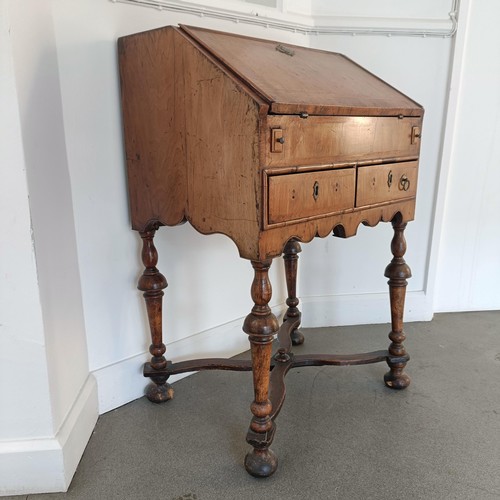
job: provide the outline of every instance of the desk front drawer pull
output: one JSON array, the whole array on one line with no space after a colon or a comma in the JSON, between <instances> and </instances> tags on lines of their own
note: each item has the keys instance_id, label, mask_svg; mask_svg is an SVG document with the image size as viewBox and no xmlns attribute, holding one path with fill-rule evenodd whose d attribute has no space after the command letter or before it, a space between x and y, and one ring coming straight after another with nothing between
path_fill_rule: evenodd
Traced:
<instances>
[{"instance_id":1,"label":"desk front drawer pull","mask_svg":"<svg viewBox=\"0 0 500 500\"><path fill-rule=\"evenodd\" d=\"M313 196L314 200L317 200L319 196L319 184L316 180L313 186Z\"/></svg>"},{"instance_id":2,"label":"desk front drawer pull","mask_svg":"<svg viewBox=\"0 0 500 500\"><path fill-rule=\"evenodd\" d=\"M387 183L388 187L390 188L392 184L393 178L392 170L390 170L388 174L388 178Z\"/></svg>"},{"instance_id":3,"label":"desk front drawer pull","mask_svg":"<svg viewBox=\"0 0 500 500\"><path fill-rule=\"evenodd\" d=\"M271 140L271 152L274 153L283 153L284 147L283 149L284 142L285 144L285 139L283 135L283 129L279 128L274 128L276 129L272 129Z\"/></svg>"},{"instance_id":4,"label":"desk front drawer pull","mask_svg":"<svg viewBox=\"0 0 500 500\"><path fill-rule=\"evenodd\" d=\"M417 143L418 142L417 140L421 138L421 132L420 127L414 126L412 127L411 138L411 143L412 145Z\"/></svg>"},{"instance_id":5,"label":"desk front drawer pull","mask_svg":"<svg viewBox=\"0 0 500 500\"><path fill-rule=\"evenodd\" d=\"M406 174L405 174L401 176L399 183L399 189L404 191L408 191L410 187L410 181L407 176Z\"/></svg>"}]
</instances>

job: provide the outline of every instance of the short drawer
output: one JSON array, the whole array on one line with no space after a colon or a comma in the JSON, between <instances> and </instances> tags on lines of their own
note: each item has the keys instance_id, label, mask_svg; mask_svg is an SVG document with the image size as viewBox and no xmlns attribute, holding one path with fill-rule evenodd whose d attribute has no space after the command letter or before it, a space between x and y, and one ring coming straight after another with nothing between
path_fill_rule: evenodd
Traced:
<instances>
[{"instance_id":1,"label":"short drawer","mask_svg":"<svg viewBox=\"0 0 500 500\"><path fill-rule=\"evenodd\" d=\"M354 208L355 186L355 168L347 168L269 176L268 181L268 224L273 224L327 215L345 210Z\"/></svg>"},{"instance_id":2,"label":"short drawer","mask_svg":"<svg viewBox=\"0 0 500 500\"><path fill-rule=\"evenodd\" d=\"M359 207L381 203L412 197L416 195L418 164L417 160L408 162L358 167L356 206Z\"/></svg>"}]
</instances>

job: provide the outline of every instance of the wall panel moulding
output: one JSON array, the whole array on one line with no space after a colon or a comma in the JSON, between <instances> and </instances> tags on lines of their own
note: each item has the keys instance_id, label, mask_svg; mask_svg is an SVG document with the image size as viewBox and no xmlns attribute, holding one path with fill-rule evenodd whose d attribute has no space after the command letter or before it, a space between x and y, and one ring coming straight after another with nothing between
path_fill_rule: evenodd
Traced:
<instances>
[{"instance_id":1,"label":"wall panel moulding","mask_svg":"<svg viewBox=\"0 0 500 500\"><path fill-rule=\"evenodd\" d=\"M308 35L362 35L436 37L449 38L455 35L457 28L457 20L460 0L422 0L410 3L393 0L379 0L375 11L371 0L345 1L312 0L308 1L288 0L220 0L216 2L205 0L190 2L182 0L110 0L114 2L132 4L139 7L146 7L192 15L269 28L280 29Z\"/></svg>"}]
</instances>

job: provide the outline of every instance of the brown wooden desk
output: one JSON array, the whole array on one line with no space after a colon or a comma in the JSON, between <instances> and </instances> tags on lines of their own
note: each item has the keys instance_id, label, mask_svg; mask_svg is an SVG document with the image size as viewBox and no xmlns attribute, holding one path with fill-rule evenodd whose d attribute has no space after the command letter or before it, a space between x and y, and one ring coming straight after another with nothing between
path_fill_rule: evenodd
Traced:
<instances>
[{"instance_id":1,"label":"brown wooden desk","mask_svg":"<svg viewBox=\"0 0 500 500\"><path fill-rule=\"evenodd\" d=\"M406 285L411 273L403 257L406 249L403 229L414 216L423 107L340 54L294 46L203 29L183 26L169 27L120 38L119 47L122 100L132 226L143 238L142 258L145 269L137 287L144 292L152 336L151 361L145 365L144 374L152 380L146 396L157 403L171 399L173 392L167 381L171 374L207 369L252 370L255 395L247 441L254 449L246 456L245 465L249 473L263 478L276 471L277 459L270 449L275 430L275 419L284 402L286 373L293 367L319 365L350 365L387 361L390 371L384 376L387 387L405 389L410 381L404 370L409 358L404 346L403 313ZM178 363L167 362L162 337L162 298L167 279L156 268L158 256L152 240L159 226L173 226L188 221L202 234L223 233L236 243L241 257L250 260L256 274L250 290L254 306L242 325L251 343L251 361L204 359ZM354 236L359 223L374 226L380 221L391 221L395 232L391 245L393 257L384 274L389 280L392 326L389 350L352 355L294 355L290 347L303 343L296 290L297 262L301 242L333 234L339 237ZM273 257L284 256L288 293L286 319L281 327L268 306L272 292L268 273ZM272 341L278 335L279 350L272 355Z\"/></svg>"}]
</instances>

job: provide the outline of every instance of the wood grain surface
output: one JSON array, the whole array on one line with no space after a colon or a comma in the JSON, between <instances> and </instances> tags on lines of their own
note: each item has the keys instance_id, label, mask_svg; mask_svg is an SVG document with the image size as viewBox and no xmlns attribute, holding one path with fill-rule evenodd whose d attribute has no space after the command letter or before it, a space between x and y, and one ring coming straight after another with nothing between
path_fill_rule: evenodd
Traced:
<instances>
[{"instance_id":1,"label":"wood grain surface","mask_svg":"<svg viewBox=\"0 0 500 500\"><path fill-rule=\"evenodd\" d=\"M420 106L403 94L341 54L281 43L273 41L241 36L194 27L182 26L182 29L207 48L226 66L243 80L248 82L270 105L271 112L278 114L297 114L304 111L313 114L330 115L334 114L351 115L421 116L422 110Z\"/></svg>"},{"instance_id":2,"label":"wood grain surface","mask_svg":"<svg viewBox=\"0 0 500 500\"><path fill-rule=\"evenodd\" d=\"M417 157L419 150L419 143L411 144L412 127L421 125L421 118L373 117L356 117L334 116L325 117L311 116L306 119L286 115L284 116L268 116L266 125L271 136L271 129L283 129L283 153L272 153L270 146L265 148L265 165L271 167L276 166L307 165L330 162L335 163L348 161L352 162L381 160L404 156Z\"/></svg>"},{"instance_id":3,"label":"wood grain surface","mask_svg":"<svg viewBox=\"0 0 500 500\"><path fill-rule=\"evenodd\" d=\"M299 47L287 47L273 42L195 28L167 27L121 38L119 44L122 102L132 228L142 231L153 222L163 225L175 225L187 220L202 234L223 233L234 241L241 257L258 262L280 255L291 237L305 242L316 236L325 236L335 230L335 234L346 237L355 234L358 224L388 220L398 212L408 221L413 218L423 110L419 105L341 55ZM275 104L298 103L294 96L300 94L302 102L321 107L323 116L289 114L277 115ZM407 191L394 188L384 191L383 184L388 168L396 175L410 165ZM358 100L356 114L347 103L352 96ZM311 196L315 181L319 190L318 197Z\"/></svg>"},{"instance_id":4,"label":"wood grain surface","mask_svg":"<svg viewBox=\"0 0 500 500\"><path fill-rule=\"evenodd\" d=\"M355 168L338 169L283 175L277 175L269 177L269 205L268 220L270 224L338 212L353 207L356 185Z\"/></svg>"},{"instance_id":5,"label":"wood grain surface","mask_svg":"<svg viewBox=\"0 0 500 500\"><path fill-rule=\"evenodd\" d=\"M414 198L416 194L418 162L412 161L392 164L359 167L358 172L356 206L361 207L374 204L398 200L404 198Z\"/></svg>"}]
</instances>

